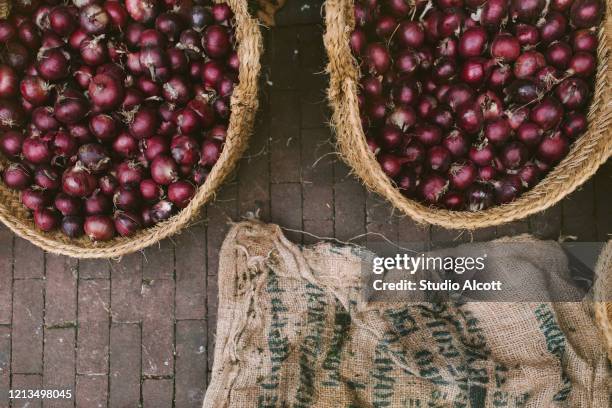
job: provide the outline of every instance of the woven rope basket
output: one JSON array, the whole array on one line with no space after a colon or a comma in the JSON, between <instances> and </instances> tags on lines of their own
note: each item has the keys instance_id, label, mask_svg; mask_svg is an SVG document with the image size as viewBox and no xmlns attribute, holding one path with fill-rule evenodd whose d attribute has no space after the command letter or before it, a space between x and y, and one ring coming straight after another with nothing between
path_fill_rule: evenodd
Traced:
<instances>
[{"instance_id":1,"label":"woven rope basket","mask_svg":"<svg viewBox=\"0 0 612 408\"><path fill-rule=\"evenodd\" d=\"M420 223L429 223L456 229L473 229L497 225L520 219L544 210L556 203L590 178L612 153L612 134L610 128L612 124L612 72L609 68L610 47L612 43L612 0L607 0L607 13L599 33L598 63L595 92L588 115L589 125L588 131L577 139L566 158L560 163L536 186L511 203L476 212L455 212L426 206L403 196L385 174L369 149L361 125L357 100L360 71L349 47L349 37L354 27L353 0L326 0L326 31L324 40L329 60L328 67L330 78L328 96L333 112L332 123L336 133L338 149L343 158L368 188L389 200L394 206Z\"/></svg>"},{"instance_id":2,"label":"woven rope basket","mask_svg":"<svg viewBox=\"0 0 612 408\"><path fill-rule=\"evenodd\" d=\"M594 308L596 321L601 330L606 342L609 360L612 362L612 301L610 301L612 296L612 239L604 247L599 257L596 268L597 276L597 280L595 284L595 303Z\"/></svg>"},{"instance_id":3,"label":"woven rope basket","mask_svg":"<svg viewBox=\"0 0 612 408\"><path fill-rule=\"evenodd\" d=\"M255 115L258 105L258 79L260 68L260 56L262 48L262 40L257 21L248 14L247 0L224 0L234 10L236 21L236 34L240 64L239 83L233 93L231 100L231 114L225 146L218 162L212 169L205 183L201 186L188 206L171 218L151 228L143 230L133 236L125 238L116 238L107 242L93 242L86 237L76 240L67 238L60 232L43 233L35 227L30 214L20 202L19 194L7 188L0 182L0 220L16 234L49 252L80 258L116 258L142 249L180 231L196 216L200 208L211 199L224 180L232 171L246 148L252 129ZM9 12L8 0L0 0L0 17L6 17ZM8 164L6 159L0 157L0 168Z\"/></svg>"}]
</instances>

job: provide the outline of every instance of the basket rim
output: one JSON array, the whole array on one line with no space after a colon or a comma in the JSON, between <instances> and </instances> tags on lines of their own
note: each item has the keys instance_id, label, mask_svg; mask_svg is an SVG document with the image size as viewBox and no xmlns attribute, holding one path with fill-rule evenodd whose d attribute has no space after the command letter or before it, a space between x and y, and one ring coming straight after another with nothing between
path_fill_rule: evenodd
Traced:
<instances>
[{"instance_id":1,"label":"basket rim","mask_svg":"<svg viewBox=\"0 0 612 408\"><path fill-rule=\"evenodd\" d=\"M50 253L84 259L89 258L117 258L143 249L178 232L189 224L203 206L213 198L216 191L235 167L245 150L253 128L255 113L258 107L258 82L260 70L260 58L262 50L262 38L257 20L250 16L246 0L214 0L218 3L226 2L234 12L237 23L237 50L240 62L239 83L235 88L230 103L232 114L229 121L226 141L219 160L213 167L205 183L198 188L194 197L187 206L169 219L150 228L144 229L129 237L117 237L105 242L94 242L85 237L74 240L70 240L57 231L47 233L39 230L35 227L29 213L20 202L18 192L14 192L0 183L0 220L15 234ZM0 4L6 1L0 0Z\"/></svg>"},{"instance_id":2,"label":"basket rim","mask_svg":"<svg viewBox=\"0 0 612 408\"><path fill-rule=\"evenodd\" d=\"M360 121L357 99L357 89L359 70L350 49L348 37L354 25L352 0L327 0L325 8L326 30L324 40L329 62L327 68L330 75L330 84L328 90L328 99L332 109L332 125L337 136L337 147L343 159L366 187L390 201L393 206L420 223L432 224L451 229L474 229L495 226L514 221L545 210L554 205L589 179L612 154L612 136L607 135L612 124L612 104L608 100L612 95L612 69L608 65L611 52L612 32L611 0L607 0L608 11L605 15L599 30L598 65L596 77L595 91L588 114L589 129L573 143L567 156L548 173L537 185L513 202L474 212L466 211L453 211L426 206L401 194L390 179L386 176L368 147Z\"/></svg>"}]
</instances>

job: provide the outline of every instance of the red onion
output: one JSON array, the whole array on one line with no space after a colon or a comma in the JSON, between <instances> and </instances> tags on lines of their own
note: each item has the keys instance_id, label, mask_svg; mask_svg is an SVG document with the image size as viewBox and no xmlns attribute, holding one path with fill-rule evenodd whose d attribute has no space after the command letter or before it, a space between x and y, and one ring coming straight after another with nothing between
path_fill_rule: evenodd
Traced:
<instances>
[{"instance_id":1,"label":"red onion","mask_svg":"<svg viewBox=\"0 0 612 408\"><path fill-rule=\"evenodd\" d=\"M487 28L493 30L498 30L501 25L503 21L507 16L508 10L508 2L505 0L487 0L484 4L481 10L480 19L480 23Z\"/></svg>"},{"instance_id":2,"label":"red onion","mask_svg":"<svg viewBox=\"0 0 612 408\"><path fill-rule=\"evenodd\" d=\"M589 28L598 26L600 24L604 11L604 4L599 0L575 0L570 11L570 20L572 25L577 28Z\"/></svg>"},{"instance_id":3,"label":"red onion","mask_svg":"<svg viewBox=\"0 0 612 408\"><path fill-rule=\"evenodd\" d=\"M32 180L32 176L29 170L23 165L16 163L14 163L8 166L4 171L3 176L3 180L6 185L10 188L16 190L22 190L26 188L31 184Z\"/></svg>"},{"instance_id":4,"label":"red onion","mask_svg":"<svg viewBox=\"0 0 612 408\"><path fill-rule=\"evenodd\" d=\"M450 152L452 156L456 158L465 156L469 150L469 142L467 138L464 133L457 129L453 129L442 141L443 146Z\"/></svg>"},{"instance_id":5,"label":"red onion","mask_svg":"<svg viewBox=\"0 0 612 408\"><path fill-rule=\"evenodd\" d=\"M209 140L207 140L202 143L199 165L211 167L214 166L219 159L222 149L221 144L217 141Z\"/></svg>"},{"instance_id":6,"label":"red onion","mask_svg":"<svg viewBox=\"0 0 612 408\"><path fill-rule=\"evenodd\" d=\"M447 209L453 211L458 211L464 209L465 205L465 200L462 194L456 192L450 191L443 196L442 202L442 206Z\"/></svg>"},{"instance_id":7,"label":"red onion","mask_svg":"<svg viewBox=\"0 0 612 408\"><path fill-rule=\"evenodd\" d=\"M543 131L537 124L530 122L523 122L517 130L516 135L518 140L524 144L529 147L533 147L539 145L543 135Z\"/></svg>"},{"instance_id":8,"label":"red onion","mask_svg":"<svg viewBox=\"0 0 612 408\"><path fill-rule=\"evenodd\" d=\"M591 53L579 51L574 54L570 60L568 65L569 65L568 73L581 77L589 77L595 72L597 64L595 57Z\"/></svg>"},{"instance_id":9,"label":"red onion","mask_svg":"<svg viewBox=\"0 0 612 408\"><path fill-rule=\"evenodd\" d=\"M467 207L469 211L481 211L491 207L494 203L494 199L492 191L488 187L484 185L474 185L469 188L466 194L467 198Z\"/></svg>"},{"instance_id":10,"label":"red onion","mask_svg":"<svg viewBox=\"0 0 612 408\"><path fill-rule=\"evenodd\" d=\"M168 190L168 198L171 202L175 204L177 208L182 208L186 207L191 200L195 194L195 187L190 183L186 181L177 181L169 185Z\"/></svg>"},{"instance_id":11,"label":"red onion","mask_svg":"<svg viewBox=\"0 0 612 408\"><path fill-rule=\"evenodd\" d=\"M423 26L419 23L415 21L404 21L397 26L397 31L394 38L398 41L398 43L404 47L409 47L415 49L421 48L423 46L425 39L425 32Z\"/></svg>"},{"instance_id":12,"label":"red onion","mask_svg":"<svg viewBox=\"0 0 612 408\"><path fill-rule=\"evenodd\" d=\"M565 157L569 148L569 143L567 139L560 131L552 132L552 135L544 137L538 148L537 155L540 160L546 163L555 164Z\"/></svg>"},{"instance_id":13,"label":"red onion","mask_svg":"<svg viewBox=\"0 0 612 408\"><path fill-rule=\"evenodd\" d=\"M113 202L116 208L126 211L134 210L138 208L140 204L142 198L140 194L139 188L135 188L127 186L121 186L115 193L113 197Z\"/></svg>"},{"instance_id":14,"label":"red onion","mask_svg":"<svg viewBox=\"0 0 612 408\"><path fill-rule=\"evenodd\" d=\"M60 123L56 120L53 108L47 107L39 107L34 109L31 116L32 123L36 126L36 128L42 132L52 131L56 130L60 127Z\"/></svg>"},{"instance_id":15,"label":"red onion","mask_svg":"<svg viewBox=\"0 0 612 408\"><path fill-rule=\"evenodd\" d=\"M80 163L89 171L94 173L98 173L106 171L110 168L111 162L107 149L100 144L94 143L82 145L78 150L77 156Z\"/></svg>"},{"instance_id":16,"label":"red onion","mask_svg":"<svg viewBox=\"0 0 612 408\"><path fill-rule=\"evenodd\" d=\"M226 28L219 25L211 25L205 29L202 38L202 46L207 55L213 58L221 58L227 55L231 48L230 38Z\"/></svg>"},{"instance_id":17,"label":"red onion","mask_svg":"<svg viewBox=\"0 0 612 408\"><path fill-rule=\"evenodd\" d=\"M29 137L24 140L22 147L22 153L25 159L31 163L35 164L50 163L52 156L52 152L49 145L49 142L42 138L36 137Z\"/></svg>"},{"instance_id":18,"label":"red onion","mask_svg":"<svg viewBox=\"0 0 612 408\"><path fill-rule=\"evenodd\" d=\"M521 180L523 188L531 188L535 186L539 182L540 176L540 171L537 166L531 164L527 164L521 168L517 173Z\"/></svg>"},{"instance_id":19,"label":"red onion","mask_svg":"<svg viewBox=\"0 0 612 408\"><path fill-rule=\"evenodd\" d=\"M473 134L478 133L482 129L483 123L483 117L481 109L475 104L470 103L466 103L458 109L457 114L457 126L464 131L469 134Z\"/></svg>"},{"instance_id":20,"label":"red onion","mask_svg":"<svg viewBox=\"0 0 612 408\"><path fill-rule=\"evenodd\" d=\"M20 199L22 204L27 208L33 211L41 209L48 206L50 203L50 197L48 193L42 190L38 190L29 188L22 191L20 195Z\"/></svg>"},{"instance_id":21,"label":"red onion","mask_svg":"<svg viewBox=\"0 0 612 408\"><path fill-rule=\"evenodd\" d=\"M517 24L515 27L515 34L517 39L521 45L525 46L526 45L537 45L539 41L539 31L535 26L527 24Z\"/></svg>"},{"instance_id":22,"label":"red onion","mask_svg":"<svg viewBox=\"0 0 612 408\"><path fill-rule=\"evenodd\" d=\"M54 202L54 206L62 215L67 216L77 215L81 214L82 209L81 208L82 204L81 200L75 197L72 197L64 193L60 193L55 196Z\"/></svg>"},{"instance_id":23,"label":"red onion","mask_svg":"<svg viewBox=\"0 0 612 408\"><path fill-rule=\"evenodd\" d=\"M516 60L519 56L521 51L520 46L519 40L515 37L509 34L505 34L501 33L501 34L496 35L491 45L491 56L506 62L511 62Z\"/></svg>"},{"instance_id":24,"label":"red onion","mask_svg":"<svg viewBox=\"0 0 612 408\"><path fill-rule=\"evenodd\" d=\"M47 49L42 51L38 59L37 69L41 77L47 80L54 81L60 80L66 78L69 74L69 67L70 63L67 52L66 54L62 49L53 48L51 49Z\"/></svg>"},{"instance_id":25,"label":"red onion","mask_svg":"<svg viewBox=\"0 0 612 408\"><path fill-rule=\"evenodd\" d=\"M426 163L431 170L436 171L441 173L445 173L449 169L451 162L451 153L445 147L441 146L433 146L428 150L427 154Z\"/></svg>"},{"instance_id":26,"label":"red onion","mask_svg":"<svg viewBox=\"0 0 612 408\"><path fill-rule=\"evenodd\" d=\"M414 134L418 141L427 146L432 146L440 143L442 139L442 132L438 126L426 123L421 124L417 124L414 130Z\"/></svg>"},{"instance_id":27,"label":"red onion","mask_svg":"<svg viewBox=\"0 0 612 408\"><path fill-rule=\"evenodd\" d=\"M583 29L577 31L573 33L571 42L574 52L578 52L581 51L595 53L597 49L598 45L598 39L596 33L591 30L587 29Z\"/></svg>"},{"instance_id":28,"label":"red onion","mask_svg":"<svg viewBox=\"0 0 612 408\"><path fill-rule=\"evenodd\" d=\"M64 192L69 195L77 197L85 197L91 195L97 186L97 181L95 177L87 171L80 167L76 166L64 171L62 178L62 187Z\"/></svg>"},{"instance_id":29,"label":"red onion","mask_svg":"<svg viewBox=\"0 0 612 408\"><path fill-rule=\"evenodd\" d=\"M162 200L157 203L151 207L151 218L154 223L157 223L166 220L171 217L172 213L173 213L174 207L172 203L166 200Z\"/></svg>"},{"instance_id":30,"label":"red onion","mask_svg":"<svg viewBox=\"0 0 612 408\"><path fill-rule=\"evenodd\" d=\"M75 216L64 216L61 221L61 230L63 234L70 238L78 238L84 234L83 225L83 221L81 217Z\"/></svg>"},{"instance_id":31,"label":"red onion","mask_svg":"<svg viewBox=\"0 0 612 408\"><path fill-rule=\"evenodd\" d=\"M486 31L481 27L474 27L465 31L460 37L458 50L460 55L464 58L477 57L483 54L488 38Z\"/></svg>"},{"instance_id":32,"label":"red onion","mask_svg":"<svg viewBox=\"0 0 612 408\"><path fill-rule=\"evenodd\" d=\"M561 120L563 115L563 109L560 103L554 97L545 97L540 103L533 107L530 116L531 121L537 124L544 130L549 130L557 126Z\"/></svg>"},{"instance_id":33,"label":"red onion","mask_svg":"<svg viewBox=\"0 0 612 408\"><path fill-rule=\"evenodd\" d=\"M43 189L48 190L58 190L61 186L61 176L57 170L49 165L45 164L38 166L34 172L34 181L37 186Z\"/></svg>"},{"instance_id":34,"label":"red onion","mask_svg":"<svg viewBox=\"0 0 612 408\"><path fill-rule=\"evenodd\" d=\"M508 203L516 199L520 193L522 189L522 182L520 178L516 175L507 175L502 179L493 183L494 188L495 192L495 199L498 204L503 204Z\"/></svg>"},{"instance_id":35,"label":"red onion","mask_svg":"<svg viewBox=\"0 0 612 408\"><path fill-rule=\"evenodd\" d=\"M543 24L539 26L540 32L540 39L545 43L549 43L553 41L561 39L565 34L567 27L567 20L564 15L555 11L553 11L548 13Z\"/></svg>"},{"instance_id":36,"label":"red onion","mask_svg":"<svg viewBox=\"0 0 612 408\"><path fill-rule=\"evenodd\" d=\"M426 150L424 146L420 143L416 141L411 141L402 151L402 157L399 164L415 165L424 161L426 154Z\"/></svg>"},{"instance_id":37,"label":"red onion","mask_svg":"<svg viewBox=\"0 0 612 408\"><path fill-rule=\"evenodd\" d=\"M111 217L103 215L93 215L85 218L84 227L84 231L87 236L91 239L95 241L107 241L111 239L115 236L116 232L115 228L114 223ZM128 2L131 0L125 0Z\"/></svg>"},{"instance_id":38,"label":"red onion","mask_svg":"<svg viewBox=\"0 0 612 408\"><path fill-rule=\"evenodd\" d=\"M546 64L545 58L539 51L530 50L526 51L519 56L515 62L514 67L514 75L518 78L527 78L534 75L539 69L543 68Z\"/></svg>"},{"instance_id":39,"label":"red onion","mask_svg":"<svg viewBox=\"0 0 612 408\"><path fill-rule=\"evenodd\" d=\"M472 146L469 151L469 157L471 161L480 166L486 166L491 164L495 155L494 151L491 145L487 143L483 143L476 146Z\"/></svg>"},{"instance_id":40,"label":"red onion","mask_svg":"<svg viewBox=\"0 0 612 408\"><path fill-rule=\"evenodd\" d=\"M573 139L577 137L586 131L588 123L586 117L583 113L577 112L569 112L566 116L561 126L561 129L566 137Z\"/></svg>"},{"instance_id":41,"label":"red onion","mask_svg":"<svg viewBox=\"0 0 612 408\"><path fill-rule=\"evenodd\" d=\"M99 192L94 192L91 196L87 197L84 202L84 211L86 215L102 215L111 213L113 208L113 203L111 199L106 195L102 194Z\"/></svg>"},{"instance_id":42,"label":"red onion","mask_svg":"<svg viewBox=\"0 0 612 408\"><path fill-rule=\"evenodd\" d=\"M131 236L137 232L141 227L142 222L140 218L137 214L126 212L118 212L115 216L114 221L114 225L116 230L118 234L124 237Z\"/></svg>"},{"instance_id":43,"label":"red onion","mask_svg":"<svg viewBox=\"0 0 612 408\"><path fill-rule=\"evenodd\" d=\"M10 158L17 158L21 154L24 137L22 134L16 131L8 131L0 135L0 150L2 153Z\"/></svg>"},{"instance_id":44,"label":"red onion","mask_svg":"<svg viewBox=\"0 0 612 408\"><path fill-rule=\"evenodd\" d=\"M419 186L420 194L424 201L431 204L435 204L439 202L446 192L448 188L449 182L448 180L441 176L436 174L431 174L425 177Z\"/></svg>"},{"instance_id":45,"label":"red onion","mask_svg":"<svg viewBox=\"0 0 612 408\"><path fill-rule=\"evenodd\" d=\"M46 208L41 208L34 211L34 222L37 228L45 232L49 232L57 228L59 224L59 218L56 212L50 209Z\"/></svg>"},{"instance_id":46,"label":"red onion","mask_svg":"<svg viewBox=\"0 0 612 408\"><path fill-rule=\"evenodd\" d=\"M508 169L514 170L520 167L527 161L528 155L528 151L526 147L520 142L511 142L504 147L500 155L503 165Z\"/></svg>"},{"instance_id":47,"label":"red onion","mask_svg":"<svg viewBox=\"0 0 612 408\"><path fill-rule=\"evenodd\" d=\"M108 175L101 176L98 181L98 187L102 193L109 196L113 194L115 190L119 187L119 183L117 179L112 175Z\"/></svg>"},{"instance_id":48,"label":"red onion","mask_svg":"<svg viewBox=\"0 0 612 408\"><path fill-rule=\"evenodd\" d=\"M586 104L589 96L589 87L584 81L579 78L568 78L559 84L555 89L555 95L566 108L572 110L582 107Z\"/></svg>"},{"instance_id":49,"label":"red onion","mask_svg":"<svg viewBox=\"0 0 612 408\"><path fill-rule=\"evenodd\" d=\"M132 136L138 139L142 139L152 137L158 125L159 121L157 113L152 108L142 107L134 114L133 119L129 125L129 131Z\"/></svg>"},{"instance_id":50,"label":"red onion","mask_svg":"<svg viewBox=\"0 0 612 408\"><path fill-rule=\"evenodd\" d=\"M537 19L540 15L545 6L545 0L512 0L511 4L512 16L522 22L531 22Z\"/></svg>"},{"instance_id":51,"label":"red onion","mask_svg":"<svg viewBox=\"0 0 612 408\"><path fill-rule=\"evenodd\" d=\"M16 74L12 67L7 66L9 65L0 64L0 98L10 98L16 96L19 90L19 82Z\"/></svg>"},{"instance_id":52,"label":"red onion","mask_svg":"<svg viewBox=\"0 0 612 408\"><path fill-rule=\"evenodd\" d=\"M365 51L365 59L372 73L383 74L390 68L391 64L391 58L389 52L384 44L378 43L373 43L368 45Z\"/></svg>"},{"instance_id":53,"label":"red onion","mask_svg":"<svg viewBox=\"0 0 612 408\"><path fill-rule=\"evenodd\" d=\"M168 185L172 183L178 179L178 167L175 161L170 157L161 155L155 158L151 164L150 170L152 179L157 183L161 185Z\"/></svg>"}]
</instances>

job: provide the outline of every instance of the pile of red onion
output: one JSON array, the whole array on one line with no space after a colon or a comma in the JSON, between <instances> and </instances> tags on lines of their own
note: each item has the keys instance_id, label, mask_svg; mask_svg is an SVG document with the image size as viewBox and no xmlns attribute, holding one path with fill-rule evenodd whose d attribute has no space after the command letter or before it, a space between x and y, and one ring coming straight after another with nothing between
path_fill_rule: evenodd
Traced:
<instances>
[{"instance_id":1,"label":"pile of red onion","mask_svg":"<svg viewBox=\"0 0 612 408\"><path fill-rule=\"evenodd\" d=\"M593 90L598 41L597 30L605 11L602 0L420 0L414 9L406 0L357 0L354 8L355 28L350 37L350 46L360 65L361 73L359 103L362 126L369 146L386 174L406 196L430 205L457 211L477 211L512 201L538 183L548 171L567 155L570 144L587 129L586 113Z\"/></svg>"},{"instance_id":2,"label":"pile of red onion","mask_svg":"<svg viewBox=\"0 0 612 408\"><path fill-rule=\"evenodd\" d=\"M13 2L12 16L0 24L0 150L12 163L3 169L2 180L9 188L20 191L22 204L32 211L35 225L43 231L61 230L68 237L75 238L84 234L97 241L109 240L117 235L126 236L165 220L188 204L217 161L223 148L230 114L230 98L238 78L239 62L234 43L233 13L226 4L211 4L209 0L74 0L68 5L58 0L18 0Z\"/></svg>"}]
</instances>

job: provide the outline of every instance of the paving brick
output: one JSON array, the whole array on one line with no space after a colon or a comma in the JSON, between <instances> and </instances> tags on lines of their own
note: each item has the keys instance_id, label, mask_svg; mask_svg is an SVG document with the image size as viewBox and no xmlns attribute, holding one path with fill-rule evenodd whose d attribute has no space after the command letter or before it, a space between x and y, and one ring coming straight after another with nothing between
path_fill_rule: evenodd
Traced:
<instances>
[{"instance_id":1,"label":"paving brick","mask_svg":"<svg viewBox=\"0 0 612 408\"><path fill-rule=\"evenodd\" d=\"M333 220L316 220L312 221L308 220L304 220L304 231L310 234L303 234L304 244L313 244L320 241L320 238L316 237L327 238L332 238L334 235L334 224Z\"/></svg>"},{"instance_id":2,"label":"paving brick","mask_svg":"<svg viewBox=\"0 0 612 408\"><path fill-rule=\"evenodd\" d=\"M280 91L274 90L271 94L271 114L270 137L270 177L272 183L301 182L300 167L300 124L299 101L298 93L293 91ZM272 205L275 201L272 197Z\"/></svg>"},{"instance_id":3,"label":"paving brick","mask_svg":"<svg viewBox=\"0 0 612 408\"><path fill-rule=\"evenodd\" d=\"M206 232L207 252L207 274L212 275L217 275L218 265L218 251L230 227L230 222L234 221L237 217L237 199L238 187L237 183L233 182L224 186L216 197L215 201L209 204L207 208L207 217L208 223Z\"/></svg>"},{"instance_id":4,"label":"paving brick","mask_svg":"<svg viewBox=\"0 0 612 408\"><path fill-rule=\"evenodd\" d=\"M46 257L45 322L45 326L58 326L76 323L77 289L78 264L77 261L71 258L47 254Z\"/></svg>"},{"instance_id":5,"label":"paving brick","mask_svg":"<svg viewBox=\"0 0 612 408\"><path fill-rule=\"evenodd\" d=\"M467 233L472 241L487 241L495 239L497 235L497 227L487 227L472 231L468 231Z\"/></svg>"},{"instance_id":6,"label":"paving brick","mask_svg":"<svg viewBox=\"0 0 612 408\"><path fill-rule=\"evenodd\" d=\"M323 6L323 0L293 0L287 2L277 13L275 17L276 24L279 26L303 24L312 24L321 22L321 10Z\"/></svg>"},{"instance_id":7,"label":"paving brick","mask_svg":"<svg viewBox=\"0 0 612 408\"><path fill-rule=\"evenodd\" d=\"M202 403L206 384L206 375L207 371L206 362L206 327L204 321L190 321L178 321L177 323L175 386L175 408L200 407Z\"/></svg>"},{"instance_id":8,"label":"paving brick","mask_svg":"<svg viewBox=\"0 0 612 408\"><path fill-rule=\"evenodd\" d=\"M175 238L176 246L176 280L175 313L176 319L200 319L204 318L206 311L205 299L206 287L206 272L207 268L206 259L206 253L207 249L206 240L206 229L204 224L200 223L189 228Z\"/></svg>"},{"instance_id":9,"label":"paving brick","mask_svg":"<svg viewBox=\"0 0 612 408\"><path fill-rule=\"evenodd\" d=\"M248 149L240 162L237 178L239 199L237 211L240 217L246 216L248 212L258 216L263 220L268 220L270 213L270 194L269 147L268 140L270 132L270 121L269 117L270 107L269 98L265 95L263 95L260 102L260 111L257 117L256 130L251 138Z\"/></svg>"},{"instance_id":10,"label":"paving brick","mask_svg":"<svg viewBox=\"0 0 612 408\"><path fill-rule=\"evenodd\" d=\"M36 246L21 238L15 236L14 247L14 252L15 256L14 263L14 279L39 278L44 278L44 252Z\"/></svg>"},{"instance_id":11,"label":"paving brick","mask_svg":"<svg viewBox=\"0 0 612 408\"><path fill-rule=\"evenodd\" d=\"M13 236L9 229L2 225L0 228L0 258L3 262L0 262L0 324L10 324L12 312L12 289L13 267Z\"/></svg>"},{"instance_id":12,"label":"paving brick","mask_svg":"<svg viewBox=\"0 0 612 408\"><path fill-rule=\"evenodd\" d=\"M563 235L575 236L579 241L595 241L597 238L597 224L594 217L595 213L595 194L593 181L589 181L573 193L563 201L563 227L562 229Z\"/></svg>"},{"instance_id":13,"label":"paving brick","mask_svg":"<svg viewBox=\"0 0 612 408\"><path fill-rule=\"evenodd\" d=\"M113 322L136 322L140 321L141 315L141 295L142 273L142 265L143 259L141 253L134 253L125 256L118 262L112 261L111 266L111 302L112 318Z\"/></svg>"},{"instance_id":14,"label":"paving brick","mask_svg":"<svg viewBox=\"0 0 612 408\"><path fill-rule=\"evenodd\" d=\"M329 220L333 219L334 202L333 179L333 162L337 160L331 140L331 135L329 131L325 129L311 129L302 131L301 141L302 145L301 166L303 174L302 188L303 202L303 220Z\"/></svg>"},{"instance_id":15,"label":"paving brick","mask_svg":"<svg viewBox=\"0 0 612 408\"><path fill-rule=\"evenodd\" d=\"M25 280L15 280L14 285L13 316L12 335L12 373L37 374L42 373L43 326L43 280L38 280L29 279Z\"/></svg>"},{"instance_id":16,"label":"paving brick","mask_svg":"<svg viewBox=\"0 0 612 408\"><path fill-rule=\"evenodd\" d=\"M317 87L300 93L300 104L301 126L302 129L320 128L325 129L329 129L328 126L331 120L331 112L328 103L325 89L327 85L326 80L327 80L326 76L321 80L325 82L323 88Z\"/></svg>"},{"instance_id":17,"label":"paving brick","mask_svg":"<svg viewBox=\"0 0 612 408\"><path fill-rule=\"evenodd\" d=\"M515 221L505 224L497 226L497 237L512 236L528 233L529 231L529 224L528 220L519 220Z\"/></svg>"},{"instance_id":18,"label":"paving brick","mask_svg":"<svg viewBox=\"0 0 612 408\"><path fill-rule=\"evenodd\" d=\"M400 246L415 251L422 251L428 248L430 237L430 233L431 227L427 224L421 224L417 223L408 216L403 214L398 216L398 242Z\"/></svg>"},{"instance_id":19,"label":"paving brick","mask_svg":"<svg viewBox=\"0 0 612 408\"><path fill-rule=\"evenodd\" d=\"M167 408L172 406L173 400L173 381L170 379L146 379L143 383L143 388L142 392L143 396L143 408Z\"/></svg>"},{"instance_id":20,"label":"paving brick","mask_svg":"<svg viewBox=\"0 0 612 408\"><path fill-rule=\"evenodd\" d=\"M82 374L108 374L109 334L110 304L110 282L106 280L79 280L79 296L78 300L79 322L77 344L77 373Z\"/></svg>"},{"instance_id":21,"label":"paving brick","mask_svg":"<svg viewBox=\"0 0 612 408\"><path fill-rule=\"evenodd\" d=\"M76 399L76 408L102 408L107 407L108 389L108 377L105 375L78 375L76 381L76 391L75 395Z\"/></svg>"},{"instance_id":22,"label":"paving brick","mask_svg":"<svg viewBox=\"0 0 612 408\"><path fill-rule=\"evenodd\" d=\"M143 263L143 279L149 280L158 279L173 279L174 275L174 259L175 243L170 239L165 239L144 250Z\"/></svg>"},{"instance_id":23,"label":"paving brick","mask_svg":"<svg viewBox=\"0 0 612 408\"><path fill-rule=\"evenodd\" d=\"M443 227L437 226L431 226L430 236L431 238L431 244L433 248L440 247L444 247L455 246L460 243L470 241L470 236L467 230L448 229Z\"/></svg>"},{"instance_id":24,"label":"paving brick","mask_svg":"<svg viewBox=\"0 0 612 408\"><path fill-rule=\"evenodd\" d=\"M174 364L173 350L174 336L174 280L156 280L143 283L143 298L142 345L142 374L152 376L164 376L173 374Z\"/></svg>"},{"instance_id":25,"label":"paving brick","mask_svg":"<svg viewBox=\"0 0 612 408\"><path fill-rule=\"evenodd\" d=\"M79 273L79 279L108 279L110 276L110 261L102 259L82 259L78 261Z\"/></svg>"},{"instance_id":26,"label":"paving brick","mask_svg":"<svg viewBox=\"0 0 612 408\"><path fill-rule=\"evenodd\" d=\"M362 185L354 178L350 175L347 166L338 161L334 166L334 195L335 217L335 236L340 240L345 241L353 238L357 236L362 236L362 239L358 239L351 241L357 244L365 242L366 220L365 191Z\"/></svg>"},{"instance_id":27,"label":"paving brick","mask_svg":"<svg viewBox=\"0 0 612 408\"><path fill-rule=\"evenodd\" d=\"M110 385L109 407L113 408L134 407L138 407L140 400L141 347L140 349L141 337L141 330L139 324L119 324L111 325Z\"/></svg>"},{"instance_id":28,"label":"paving brick","mask_svg":"<svg viewBox=\"0 0 612 408\"><path fill-rule=\"evenodd\" d=\"M70 389L74 396L75 388L75 328L62 328L60 329L45 329L45 336L43 383L45 389L50 389L65 390ZM44 408L61 408L74 406L74 397L70 399L52 399L43 401Z\"/></svg>"},{"instance_id":29,"label":"paving brick","mask_svg":"<svg viewBox=\"0 0 612 408\"><path fill-rule=\"evenodd\" d=\"M204 324L207 331L205 343L207 344L207 353L208 373L212 369L214 357L214 352L216 336L215 336L217 324L218 306L218 279L215 277L209 277L208 282L207 294L206 298L208 311L206 320ZM207 380L211 380L209 376Z\"/></svg>"},{"instance_id":30,"label":"paving brick","mask_svg":"<svg viewBox=\"0 0 612 408\"><path fill-rule=\"evenodd\" d=\"M12 389L27 390L34 390L42 388L42 376L39 374L14 374L12 381ZM42 399L13 399L11 405L14 408L38 408L42 407Z\"/></svg>"},{"instance_id":31,"label":"paving brick","mask_svg":"<svg viewBox=\"0 0 612 408\"><path fill-rule=\"evenodd\" d=\"M4 405L8 400L8 392L10 388L10 374L11 352L11 332L9 326L0 326L0 407L4 407Z\"/></svg>"},{"instance_id":32,"label":"paving brick","mask_svg":"<svg viewBox=\"0 0 612 408\"><path fill-rule=\"evenodd\" d=\"M545 239L558 239L562 228L563 208L563 204L561 203L550 208L543 212L532 215L529 219L530 229L531 233L540 238Z\"/></svg>"},{"instance_id":33,"label":"paving brick","mask_svg":"<svg viewBox=\"0 0 612 408\"><path fill-rule=\"evenodd\" d=\"M381 244L385 247L393 251L395 250L393 243L397 243L398 237L398 219L393 210L391 205L385 200L373 193L368 193L366 199L366 229L368 233L366 239L368 246L372 244L379 248Z\"/></svg>"},{"instance_id":34,"label":"paving brick","mask_svg":"<svg viewBox=\"0 0 612 408\"><path fill-rule=\"evenodd\" d=\"M270 60L270 69L272 85L272 89L295 89L297 85L295 78L297 72L299 72L299 53L298 32L295 27L284 27L282 28L274 28L270 30L270 43L268 51Z\"/></svg>"},{"instance_id":35,"label":"paving brick","mask_svg":"<svg viewBox=\"0 0 612 408\"><path fill-rule=\"evenodd\" d=\"M610 211L610 204L612 201L612 161L609 161L601 167L595 178L595 216L597 223L598 241L606 241L612 238L612 211Z\"/></svg>"},{"instance_id":36,"label":"paving brick","mask_svg":"<svg viewBox=\"0 0 612 408\"><path fill-rule=\"evenodd\" d=\"M291 240L297 243L301 243L302 239L302 235L299 231L303 230L302 219L302 186L298 183L284 183L280 184L271 184L271 221L280 225L285 228L297 231L284 231L285 235Z\"/></svg>"}]
</instances>

